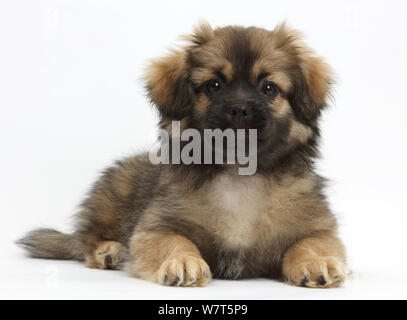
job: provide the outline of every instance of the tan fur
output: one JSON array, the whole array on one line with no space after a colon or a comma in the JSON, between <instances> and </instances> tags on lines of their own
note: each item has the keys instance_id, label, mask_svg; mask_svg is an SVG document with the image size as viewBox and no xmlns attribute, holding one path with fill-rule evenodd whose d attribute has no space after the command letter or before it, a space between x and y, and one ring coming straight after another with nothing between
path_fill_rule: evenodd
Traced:
<instances>
[{"instance_id":1,"label":"tan fur","mask_svg":"<svg viewBox=\"0 0 407 320\"><path fill-rule=\"evenodd\" d=\"M201 85L206 81L209 79L216 78L216 76L214 72L214 70L205 68L195 68L191 74L191 79L196 85L197 86Z\"/></svg>"},{"instance_id":2,"label":"tan fur","mask_svg":"<svg viewBox=\"0 0 407 320\"><path fill-rule=\"evenodd\" d=\"M290 131L287 139L291 142L298 142L304 145L311 138L313 134L312 129L308 126L300 122L293 117L293 111L290 105L287 100L279 96L274 103L269 107L274 110L276 115L283 118L290 118Z\"/></svg>"},{"instance_id":3,"label":"tan fur","mask_svg":"<svg viewBox=\"0 0 407 320\"><path fill-rule=\"evenodd\" d=\"M92 255L86 256L85 259L85 265L90 268L109 269L114 269L118 268L124 256L127 255L127 248L120 243L115 241L105 241L101 242Z\"/></svg>"},{"instance_id":4,"label":"tan fur","mask_svg":"<svg viewBox=\"0 0 407 320\"><path fill-rule=\"evenodd\" d=\"M144 79L150 88L150 95L152 100L157 104L169 109L174 108L171 104L173 99L175 83L185 69L186 65L186 57L183 51L172 50L170 55L164 58L158 59L151 62L144 77Z\"/></svg>"},{"instance_id":5,"label":"tan fur","mask_svg":"<svg viewBox=\"0 0 407 320\"><path fill-rule=\"evenodd\" d=\"M206 262L202 259L198 249L191 241L179 235L166 232L142 232L134 234L130 242L130 249L131 253L129 271L132 275L164 285L187 286L204 286L211 280L211 273L209 267Z\"/></svg>"},{"instance_id":6,"label":"tan fur","mask_svg":"<svg viewBox=\"0 0 407 320\"><path fill-rule=\"evenodd\" d=\"M274 110L277 116L284 118L292 115L292 109L290 105L287 100L286 100L281 97L277 97L275 102L273 102L270 106L270 108Z\"/></svg>"},{"instance_id":7,"label":"tan fur","mask_svg":"<svg viewBox=\"0 0 407 320\"><path fill-rule=\"evenodd\" d=\"M307 79L309 86L311 95L318 105L323 105L325 102L331 86L332 82L332 70L321 58L312 56L304 57L304 67L306 71Z\"/></svg>"},{"instance_id":8,"label":"tan fur","mask_svg":"<svg viewBox=\"0 0 407 320\"><path fill-rule=\"evenodd\" d=\"M234 168L220 175L196 193L191 193L187 183L171 185L169 192L176 194L189 194L184 200L187 205L188 210L177 210L178 218L201 226L211 234L215 235L213 241L233 250L243 250L253 248L262 248L281 239L289 241L304 238L301 243L308 244L310 253L318 243L306 237L315 230L325 230L322 232L333 232L336 228L335 222L326 205L314 191L319 188L319 178L312 173L306 173L299 177L287 172L277 177L273 176L267 178L261 175L247 177L237 176ZM311 95L318 107L323 105L330 89L332 73L330 68L303 43L299 33L281 25L271 34L263 30L255 29L250 30L251 45L261 53L251 71L251 81L254 86L260 73L268 73L267 79L276 83L285 95L293 90L293 81L283 70L294 62L287 57L293 55L303 72ZM201 259L198 251L184 238L174 235L163 235L140 233L132 238L132 251L137 252L132 264L132 274L161 283L163 283L162 268L174 276L174 271L185 263L181 257L175 258L167 252L178 251L185 247L194 252L195 259ZM228 29L218 29L214 31L206 24L195 30L192 36L184 38L192 43L192 47L187 47L194 57L200 59L201 67L190 70L192 82L197 86L217 76L215 72L220 71L225 75L228 82L233 80L233 66L224 56L228 39ZM278 117L290 119L290 131L287 138L289 143L306 144L313 135L311 128L294 117L294 111L285 97L281 93L270 106ZM179 75L187 65L182 54L178 52L177 57L178 61L173 62L174 56L163 63L153 64L152 70L163 69L157 73L166 74L170 65L172 70L165 82L170 87L174 81L169 82L173 73ZM298 278L304 269L300 261L298 269L294 266L298 243L284 257L284 273L290 282L298 284ZM343 255L335 262L335 251L331 256L314 257L316 271L325 263L330 268L341 270L344 262ZM210 102L204 93L195 97L195 111L202 116L207 112ZM150 94L152 98L157 104L172 90L158 87ZM332 279L330 272L324 272L327 277L325 287L340 285L344 278ZM140 227L159 223L153 214L144 220ZM153 248L157 242L166 243L153 252L142 253L144 247ZM276 262L284 252L277 250L266 258ZM337 247L341 246L340 241L335 237L331 236ZM315 280L310 280L309 286L317 286ZM269 44L265 45L264 38L270 38ZM154 95L155 90L160 93L158 97ZM149 77L150 83L155 82ZM236 97L240 94L237 89Z\"/></svg>"},{"instance_id":9,"label":"tan fur","mask_svg":"<svg viewBox=\"0 0 407 320\"><path fill-rule=\"evenodd\" d=\"M188 198L183 200L188 204L188 210L178 210L178 218L194 223L203 227L211 234L216 235L214 241L220 243L230 249L249 249L255 247L261 248L272 242L295 233L300 238L308 234L310 230L330 230L335 228L335 223L327 208L313 193L318 181L317 177L311 174L299 178L288 174L277 178L266 178L258 175L247 177L235 175L232 171L221 175L197 192L189 194ZM172 252L167 245L172 248L176 246L170 241L154 235L154 241L159 242L166 245L155 246L151 240L145 241L153 234L136 233L131 243L136 245L135 249L130 249L138 259L131 264L136 269L131 272L142 278L157 281L156 274L150 271L146 274L141 270L157 270L159 263L169 258L164 253ZM155 225L158 221L155 214L148 214L139 226L141 230L146 227ZM187 192L187 185L174 184L171 193L178 194ZM156 248L160 251L149 252L147 257L142 254L142 247ZM282 252L277 251L272 255L264 257L271 261L278 260ZM312 210L307 218L304 214ZM159 210L151 207L151 212ZM156 256L158 260L151 258Z\"/></svg>"},{"instance_id":10,"label":"tan fur","mask_svg":"<svg viewBox=\"0 0 407 320\"><path fill-rule=\"evenodd\" d=\"M48 229L36 230L19 241L35 257L85 260L87 267L106 269L119 269L126 260L130 275L165 285L184 286L206 286L213 277L231 279L262 277L284 278L291 284L312 287L334 287L342 284L346 278L346 261L344 248L337 234L336 219L331 213L323 192L324 179L313 172L313 160L317 156L318 120L321 109L327 104L332 80L332 72L329 66L302 42L300 34L282 25L271 31L257 28L229 27L213 29L207 24L202 24L195 29L192 35L185 37L187 44L182 48L170 52L166 57L152 61L146 72L145 78L148 94L160 113L160 124L171 136L172 120L181 120L181 131L190 127L201 130L225 119L225 104L249 104L259 117L257 127L265 130L266 139L258 149L259 171L251 176L238 176L236 165L209 166L191 165L153 165L145 154L125 159L106 171L95 184L77 216L75 234L69 235ZM211 90L202 89L207 81L217 77L222 78L222 87L230 85L225 95L217 100ZM273 95L262 87L266 78L277 86Z\"/></svg>"},{"instance_id":11,"label":"tan fur","mask_svg":"<svg viewBox=\"0 0 407 320\"><path fill-rule=\"evenodd\" d=\"M301 178L286 176L279 180L269 179L257 175L246 177L226 174L220 176L211 183L208 195L211 206L211 215L207 213L206 227L218 233L224 242L231 247L248 247L258 243L271 241L275 238L291 232L302 234L302 229L308 229L307 220L302 226L296 223L299 216L303 215L303 207L306 203L301 200L301 205L295 203L299 194L310 194L307 200L309 206L318 205L318 199L313 200L311 195L316 182L312 175ZM318 221L322 226L327 224L328 229L331 223L328 217L326 221L322 220ZM321 206L322 213L327 209Z\"/></svg>"},{"instance_id":12,"label":"tan fur","mask_svg":"<svg viewBox=\"0 0 407 320\"><path fill-rule=\"evenodd\" d=\"M288 282L295 285L299 285L317 288L324 288L340 286L345 280L348 273L345 263L345 257L344 248L334 232L323 232L309 237L300 241L290 248L285 255L283 263L283 273Z\"/></svg>"},{"instance_id":13,"label":"tan fur","mask_svg":"<svg viewBox=\"0 0 407 320\"><path fill-rule=\"evenodd\" d=\"M312 131L310 127L303 124L293 119L292 121L291 119L291 124L289 138L295 141L299 141L299 142L304 144L305 143L312 137Z\"/></svg>"},{"instance_id":14,"label":"tan fur","mask_svg":"<svg viewBox=\"0 0 407 320\"><path fill-rule=\"evenodd\" d=\"M279 70L278 66L275 65L270 59L269 55L264 57L257 60L253 67L252 72L252 82L256 82L255 81L261 73L269 73L268 80L272 81L278 84L280 88L284 89L284 92L288 92L291 90L292 86L291 80L287 74Z\"/></svg>"},{"instance_id":15,"label":"tan fur","mask_svg":"<svg viewBox=\"0 0 407 320\"><path fill-rule=\"evenodd\" d=\"M210 100L204 95L201 95L196 98L195 106L195 110L198 115L205 115L210 104Z\"/></svg>"},{"instance_id":16,"label":"tan fur","mask_svg":"<svg viewBox=\"0 0 407 320\"><path fill-rule=\"evenodd\" d=\"M312 98L316 101L317 105L321 105L325 104L328 95L333 81L333 72L330 66L321 58L316 56L312 49L307 46L303 41L301 35L298 31L288 28L285 23L276 28L275 33L278 35L275 40L279 45L287 39L290 39L297 52L300 59L300 64L305 74Z\"/></svg>"},{"instance_id":17,"label":"tan fur","mask_svg":"<svg viewBox=\"0 0 407 320\"><path fill-rule=\"evenodd\" d=\"M194 82L196 86L202 85L206 81L210 79L217 78L216 71L220 71L225 76L227 81L231 81L233 78L233 66L229 61L225 59L221 59L221 61L217 61L214 65L208 65L204 68L195 68L191 73L191 80Z\"/></svg>"},{"instance_id":18,"label":"tan fur","mask_svg":"<svg viewBox=\"0 0 407 320\"><path fill-rule=\"evenodd\" d=\"M184 35L180 38L195 45L201 45L207 42L214 37L214 31L210 25L205 21L203 21L195 27L192 33L193 34L191 34Z\"/></svg>"}]
</instances>

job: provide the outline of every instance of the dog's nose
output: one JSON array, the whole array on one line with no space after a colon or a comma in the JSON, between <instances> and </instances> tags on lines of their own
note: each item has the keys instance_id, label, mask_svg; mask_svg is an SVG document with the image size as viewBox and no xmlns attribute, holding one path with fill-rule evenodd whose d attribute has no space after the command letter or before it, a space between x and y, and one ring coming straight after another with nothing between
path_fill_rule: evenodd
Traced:
<instances>
[{"instance_id":1,"label":"dog's nose","mask_svg":"<svg viewBox=\"0 0 407 320\"><path fill-rule=\"evenodd\" d=\"M231 104L233 105L229 105L225 106L225 113L228 120L232 122L236 125L245 125L251 120L252 114L251 109L245 104Z\"/></svg>"}]
</instances>

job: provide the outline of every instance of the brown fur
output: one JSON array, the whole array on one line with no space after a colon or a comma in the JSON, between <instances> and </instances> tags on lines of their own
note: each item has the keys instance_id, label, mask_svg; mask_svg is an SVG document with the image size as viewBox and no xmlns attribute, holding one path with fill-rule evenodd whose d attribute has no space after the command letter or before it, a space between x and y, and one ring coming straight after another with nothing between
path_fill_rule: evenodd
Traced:
<instances>
[{"instance_id":1,"label":"brown fur","mask_svg":"<svg viewBox=\"0 0 407 320\"><path fill-rule=\"evenodd\" d=\"M319 134L318 119L320 112L326 105L332 81L331 68L301 41L299 34L282 25L271 31L255 28L230 27L214 29L204 23L186 38L189 43L182 49L171 51L166 57L153 61L148 68L145 77L147 92L161 114L161 128L171 129L171 120L181 120L181 130L192 127L201 130L207 126L206 117L213 109L213 99L201 89L209 79L221 76L226 87L242 78L254 91L260 86L263 75L278 86L279 90L275 98L267 100L267 109L272 113L275 124L271 128L270 141L259 147L259 170L254 176L238 176L236 166L170 165L152 165L146 154L125 159L106 171L93 188L77 216L75 234L65 235L48 230L36 230L19 242L36 257L84 260L89 267L118 269L125 261L131 275L166 285L187 286L205 286L212 277L234 279L257 277L285 278L288 283L312 287L332 287L342 284L346 275L346 260L343 246L337 235L337 225L323 194L324 179L313 172L313 159L318 155L317 144ZM244 101L250 97L240 86L233 92L233 98Z\"/></svg>"},{"instance_id":2,"label":"brown fur","mask_svg":"<svg viewBox=\"0 0 407 320\"><path fill-rule=\"evenodd\" d=\"M134 234L130 242L131 262L129 269L131 275L150 280L165 285L188 286L203 286L207 284L211 277L209 266L202 258L196 245L185 237L171 232L145 232L141 231Z\"/></svg>"},{"instance_id":3,"label":"brown fur","mask_svg":"<svg viewBox=\"0 0 407 320\"><path fill-rule=\"evenodd\" d=\"M98 246L92 255L88 255L84 258L86 258L85 265L90 268L107 269L120 269L123 263L127 258L128 252L127 248L120 243L115 241L102 241Z\"/></svg>"},{"instance_id":4,"label":"brown fur","mask_svg":"<svg viewBox=\"0 0 407 320\"><path fill-rule=\"evenodd\" d=\"M287 281L292 284L318 288L323 288L340 286L346 279L347 272L345 262L345 251L343 246L338 240L335 232L330 231L328 232L319 232L300 241L291 247L285 254L283 262L283 274Z\"/></svg>"}]
</instances>

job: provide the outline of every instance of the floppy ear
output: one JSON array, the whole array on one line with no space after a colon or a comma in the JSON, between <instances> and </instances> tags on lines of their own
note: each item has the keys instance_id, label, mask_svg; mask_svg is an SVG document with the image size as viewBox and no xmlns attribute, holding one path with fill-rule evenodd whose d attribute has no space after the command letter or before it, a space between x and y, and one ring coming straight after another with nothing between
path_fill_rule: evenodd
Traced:
<instances>
[{"instance_id":1,"label":"floppy ear","mask_svg":"<svg viewBox=\"0 0 407 320\"><path fill-rule=\"evenodd\" d=\"M202 45L211 39L214 33L210 25L203 21L195 27L192 34L182 36L181 39L188 42L188 46L182 50L172 50L168 56L152 61L147 69L144 79L146 82L146 86L150 99L157 107L162 118L166 118L172 120L180 120L186 116L190 111L193 105L194 93L193 85L189 78L187 56L187 51L192 48Z\"/></svg>"},{"instance_id":2,"label":"floppy ear","mask_svg":"<svg viewBox=\"0 0 407 320\"><path fill-rule=\"evenodd\" d=\"M289 46L290 53L294 55L296 59L296 64L293 74L293 87L288 97L290 103L297 115L308 123L316 120L320 114L321 110L325 107L330 96L331 85L333 84L333 72L330 66L321 58L315 55L312 49L302 42L300 33L294 30L288 29L283 23L275 30L277 38L280 42L281 47Z\"/></svg>"},{"instance_id":3,"label":"floppy ear","mask_svg":"<svg viewBox=\"0 0 407 320\"><path fill-rule=\"evenodd\" d=\"M151 100L157 107L162 118L168 118L172 120L180 120L187 115L193 103L193 89L192 84L188 78L186 57L186 53L182 51L171 51L169 55L163 58L158 59L151 62L144 77L148 94Z\"/></svg>"},{"instance_id":4,"label":"floppy ear","mask_svg":"<svg viewBox=\"0 0 407 320\"><path fill-rule=\"evenodd\" d=\"M290 96L290 102L294 109L301 110L302 116L309 122L315 121L319 116L322 109L327 106L327 101L330 96L330 91L333 81L331 68L325 63L323 59L305 54L301 58L302 61L298 77L294 83L293 91Z\"/></svg>"}]
</instances>

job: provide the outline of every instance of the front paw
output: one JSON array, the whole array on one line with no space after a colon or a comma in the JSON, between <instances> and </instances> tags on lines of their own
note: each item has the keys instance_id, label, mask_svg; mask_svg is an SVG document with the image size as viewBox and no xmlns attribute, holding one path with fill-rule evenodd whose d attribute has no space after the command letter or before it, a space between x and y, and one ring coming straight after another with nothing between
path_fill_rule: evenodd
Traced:
<instances>
[{"instance_id":1,"label":"front paw","mask_svg":"<svg viewBox=\"0 0 407 320\"><path fill-rule=\"evenodd\" d=\"M177 255L177 256L169 258L163 262L157 273L156 281L162 285L171 286L196 287L202 287L207 285L211 279L211 275L210 268L204 260L198 257L186 255Z\"/></svg>"},{"instance_id":2,"label":"front paw","mask_svg":"<svg viewBox=\"0 0 407 320\"><path fill-rule=\"evenodd\" d=\"M289 284L312 288L325 288L338 287L342 285L346 279L347 271L345 264L335 257L323 257L318 256L300 261L296 261L287 266L287 264L283 265L283 273L286 280Z\"/></svg>"}]
</instances>

